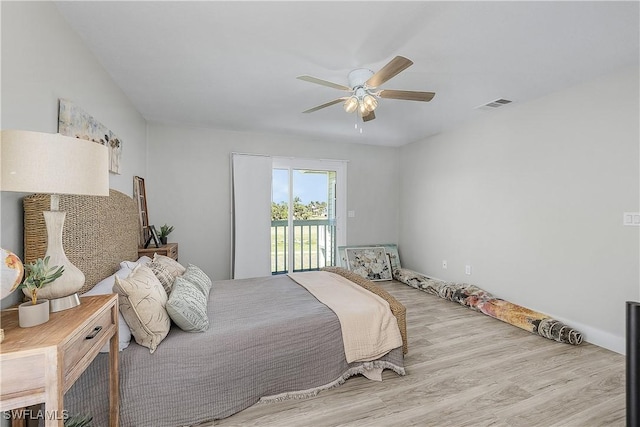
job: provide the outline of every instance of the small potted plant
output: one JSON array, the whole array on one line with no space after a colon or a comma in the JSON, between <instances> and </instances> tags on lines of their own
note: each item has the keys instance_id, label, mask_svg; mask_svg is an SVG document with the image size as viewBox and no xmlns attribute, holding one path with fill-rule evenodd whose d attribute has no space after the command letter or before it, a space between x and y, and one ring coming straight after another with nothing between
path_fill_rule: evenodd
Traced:
<instances>
[{"instance_id":1,"label":"small potted plant","mask_svg":"<svg viewBox=\"0 0 640 427\"><path fill-rule=\"evenodd\" d=\"M165 224L160 227L160 231L159 236L162 245L166 245L167 243L167 238L169 234L173 231L174 227L166 224Z\"/></svg>"},{"instance_id":2,"label":"small potted plant","mask_svg":"<svg viewBox=\"0 0 640 427\"><path fill-rule=\"evenodd\" d=\"M93 417L89 415L83 414L75 414L64 420L64 427L90 427Z\"/></svg>"},{"instance_id":3,"label":"small potted plant","mask_svg":"<svg viewBox=\"0 0 640 427\"><path fill-rule=\"evenodd\" d=\"M37 294L40 289L62 276L64 270L64 266L56 267L58 266L48 267L49 258L48 256L43 259L39 258L29 264L24 264L25 272L25 278L23 282L15 287L18 288L26 288L32 300L19 305L19 323L20 327L29 327L38 325L49 321L49 301L45 299L38 300Z\"/></svg>"}]
</instances>

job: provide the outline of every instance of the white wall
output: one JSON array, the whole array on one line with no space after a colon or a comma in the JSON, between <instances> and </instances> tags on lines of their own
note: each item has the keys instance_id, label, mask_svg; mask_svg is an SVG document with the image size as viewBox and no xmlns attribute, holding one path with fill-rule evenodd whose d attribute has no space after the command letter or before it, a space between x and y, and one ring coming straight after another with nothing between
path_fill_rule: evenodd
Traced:
<instances>
[{"instance_id":1,"label":"white wall","mask_svg":"<svg viewBox=\"0 0 640 427\"><path fill-rule=\"evenodd\" d=\"M624 353L625 300L640 300L640 269L639 228L622 226L622 212L640 212L639 159L639 71L636 67L521 105L517 104L487 113L485 117L458 129L401 148L401 224L399 244L403 266L442 279L476 284L499 297L553 316L583 330L588 341ZM472 276L465 275L465 265L472 265ZM442 260L448 260L448 270L441 269Z\"/></svg>"},{"instance_id":2,"label":"white wall","mask_svg":"<svg viewBox=\"0 0 640 427\"><path fill-rule=\"evenodd\" d=\"M230 156L232 152L249 153L308 158L347 160L347 210L356 210L356 217L347 219L347 244L396 243L398 233L398 204L399 198L398 149L316 140L309 140L283 135L272 135L150 124L148 132L149 150L149 171L145 180L150 222L156 225L167 223L176 226L169 240L179 242L180 262L200 265L213 279L226 279L230 277L230 235L231 231L230 202Z\"/></svg>"},{"instance_id":3,"label":"white wall","mask_svg":"<svg viewBox=\"0 0 640 427\"><path fill-rule=\"evenodd\" d=\"M110 174L110 187L128 194L132 193L132 176L146 174L146 122L78 37L63 19L52 2L0 2L2 47L1 114L1 128L29 130L53 133L57 132L58 98L66 98L74 102L116 133L123 140L122 163L122 174ZM25 194L2 192L1 197L0 245L22 256L23 248L22 198ZM15 303L16 293L2 302L3 307Z\"/></svg>"}]
</instances>

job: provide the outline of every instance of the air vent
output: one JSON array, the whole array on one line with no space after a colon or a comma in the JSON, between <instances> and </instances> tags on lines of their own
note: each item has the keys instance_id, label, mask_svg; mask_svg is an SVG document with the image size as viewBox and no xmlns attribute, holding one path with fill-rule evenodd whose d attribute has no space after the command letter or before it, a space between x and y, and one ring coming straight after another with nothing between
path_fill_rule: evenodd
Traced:
<instances>
[{"instance_id":1,"label":"air vent","mask_svg":"<svg viewBox=\"0 0 640 427\"><path fill-rule=\"evenodd\" d=\"M508 104L512 102L512 101L505 99L501 98L475 108L479 109L488 110L493 110Z\"/></svg>"}]
</instances>

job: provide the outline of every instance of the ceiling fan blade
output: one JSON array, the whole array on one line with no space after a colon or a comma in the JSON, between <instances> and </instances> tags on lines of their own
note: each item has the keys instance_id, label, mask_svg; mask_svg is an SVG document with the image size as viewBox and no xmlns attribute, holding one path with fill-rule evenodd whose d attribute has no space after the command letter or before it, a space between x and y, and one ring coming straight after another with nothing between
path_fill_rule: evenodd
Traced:
<instances>
[{"instance_id":1,"label":"ceiling fan blade","mask_svg":"<svg viewBox=\"0 0 640 427\"><path fill-rule=\"evenodd\" d=\"M376 118L374 111L372 111L367 114L368 115L362 116L363 122L367 122L372 120Z\"/></svg>"},{"instance_id":2,"label":"ceiling fan blade","mask_svg":"<svg viewBox=\"0 0 640 427\"><path fill-rule=\"evenodd\" d=\"M297 79L325 86L331 87L337 89L346 91L350 91L351 89L349 87L331 82L306 75L301 75L303 76L298 76Z\"/></svg>"},{"instance_id":3,"label":"ceiling fan blade","mask_svg":"<svg viewBox=\"0 0 640 427\"><path fill-rule=\"evenodd\" d=\"M366 83L369 87L378 87L407 68L414 63L410 60L401 56L397 56L389 62L381 69L368 79Z\"/></svg>"},{"instance_id":4,"label":"ceiling fan blade","mask_svg":"<svg viewBox=\"0 0 640 427\"><path fill-rule=\"evenodd\" d=\"M347 99L347 97L343 97L331 101L326 103L312 108L307 110L303 111L303 113L310 113L341 102Z\"/></svg>"},{"instance_id":5,"label":"ceiling fan blade","mask_svg":"<svg viewBox=\"0 0 640 427\"><path fill-rule=\"evenodd\" d=\"M403 90L383 90L378 94L381 98L405 100L420 101L428 102L435 96L434 92L405 91Z\"/></svg>"}]
</instances>

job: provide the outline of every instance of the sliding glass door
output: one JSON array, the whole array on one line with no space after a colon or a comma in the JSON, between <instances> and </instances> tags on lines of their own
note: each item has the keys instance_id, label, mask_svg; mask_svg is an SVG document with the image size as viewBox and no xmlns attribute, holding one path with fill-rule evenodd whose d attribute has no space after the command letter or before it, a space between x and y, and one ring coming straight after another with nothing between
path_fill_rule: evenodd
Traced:
<instances>
[{"instance_id":1,"label":"sliding glass door","mask_svg":"<svg viewBox=\"0 0 640 427\"><path fill-rule=\"evenodd\" d=\"M274 158L272 180L271 265L272 274L280 274L291 272L316 270L329 265L337 265L337 247L344 244L346 233L345 225L346 197L346 163L338 161L291 159Z\"/></svg>"}]
</instances>

